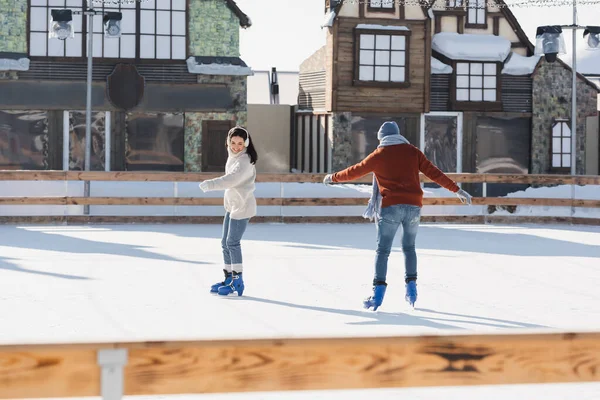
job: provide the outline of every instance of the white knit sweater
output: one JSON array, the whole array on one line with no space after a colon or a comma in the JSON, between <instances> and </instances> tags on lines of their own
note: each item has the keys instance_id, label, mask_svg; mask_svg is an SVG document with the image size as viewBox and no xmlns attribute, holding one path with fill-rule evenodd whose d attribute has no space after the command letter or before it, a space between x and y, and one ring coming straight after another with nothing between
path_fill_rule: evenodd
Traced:
<instances>
[{"instance_id":1,"label":"white knit sweater","mask_svg":"<svg viewBox=\"0 0 600 400\"><path fill-rule=\"evenodd\" d=\"M224 199L224 206L226 211L229 212L232 219L246 219L255 216L257 212L257 206L254 194L256 173L255 166L250 162L250 158L245 149L241 152L237 154L233 153L228 147L227 149L229 156L226 163L225 171L225 175L217 178L205 181L208 185L208 191L221 190L225 190Z\"/></svg>"}]
</instances>

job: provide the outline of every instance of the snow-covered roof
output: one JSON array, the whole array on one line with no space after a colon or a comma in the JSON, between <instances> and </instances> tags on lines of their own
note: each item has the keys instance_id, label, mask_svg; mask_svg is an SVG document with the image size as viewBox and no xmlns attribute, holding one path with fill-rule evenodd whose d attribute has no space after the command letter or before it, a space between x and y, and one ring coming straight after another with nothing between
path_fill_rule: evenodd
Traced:
<instances>
[{"instance_id":1,"label":"snow-covered roof","mask_svg":"<svg viewBox=\"0 0 600 400\"><path fill-rule=\"evenodd\" d=\"M434 74L449 74L453 72L453 68L451 66L447 65L440 61L432 57L431 58L431 73Z\"/></svg>"},{"instance_id":2,"label":"snow-covered roof","mask_svg":"<svg viewBox=\"0 0 600 400\"><path fill-rule=\"evenodd\" d=\"M405 26L387 25L367 24L358 24L355 29L362 29L379 30L406 31L410 31L410 28L409 28Z\"/></svg>"},{"instance_id":3,"label":"snow-covered roof","mask_svg":"<svg viewBox=\"0 0 600 400\"><path fill-rule=\"evenodd\" d=\"M29 70L30 65L30 61L25 54L18 53L0 52L0 71L8 71L12 70L17 71L25 71Z\"/></svg>"},{"instance_id":4,"label":"snow-covered roof","mask_svg":"<svg viewBox=\"0 0 600 400\"><path fill-rule=\"evenodd\" d=\"M541 56L536 56L526 57L513 52L501 72L502 74L513 75L528 75L532 74Z\"/></svg>"},{"instance_id":5,"label":"snow-covered roof","mask_svg":"<svg viewBox=\"0 0 600 400\"><path fill-rule=\"evenodd\" d=\"M449 58L455 60L482 61L492 61L503 62L507 57L511 50L511 42L507 39L502 37L489 34L462 34L447 32L442 32L434 35L432 39L432 49Z\"/></svg>"},{"instance_id":6,"label":"snow-covered roof","mask_svg":"<svg viewBox=\"0 0 600 400\"><path fill-rule=\"evenodd\" d=\"M213 75L226 75L249 76L253 75L251 68L246 65L240 58L236 57L189 57L186 61L189 72L194 74Z\"/></svg>"}]
</instances>

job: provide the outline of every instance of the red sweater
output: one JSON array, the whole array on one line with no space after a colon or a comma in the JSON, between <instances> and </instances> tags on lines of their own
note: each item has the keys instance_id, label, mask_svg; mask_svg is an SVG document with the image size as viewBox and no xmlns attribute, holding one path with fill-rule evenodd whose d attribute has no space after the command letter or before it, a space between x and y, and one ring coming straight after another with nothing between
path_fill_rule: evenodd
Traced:
<instances>
[{"instance_id":1,"label":"red sweater","mask_svg":"<svg viewBox=\"0 0 600 400\"><path fill-rule=\"evenodd\" d=\"M370 173L374 173L382 198L382 207L398 204L408 204L422 207L423 192L420 185L419 171L421 172L433 181L452 192L457 192L459 188L456 183L430 162L420 150L411 144L400 144L378 148L359 163L333 175L332 182L341 182L352 181Z\"/></svg>"}]
</instances>

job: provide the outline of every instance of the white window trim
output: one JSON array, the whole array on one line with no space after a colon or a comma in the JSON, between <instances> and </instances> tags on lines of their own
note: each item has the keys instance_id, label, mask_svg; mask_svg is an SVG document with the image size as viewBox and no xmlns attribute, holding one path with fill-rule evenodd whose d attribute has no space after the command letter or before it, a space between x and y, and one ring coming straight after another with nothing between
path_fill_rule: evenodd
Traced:
<instances>
[{"instance_id":1,"label":"white window trim","mask_svg":"<svg viewBox=\"0 0 600 400\"><path fill-rule=\"evenodd\" d=\"M497 94L499 79L497 68L497 64L495 62L475 61L457 61L455 71L455 89L454 97L457 102L482 103L491 103L500 101ZM481 88L472 88L470 81L472 76L479 77L480 75L482 79ZM464 87L458 88L458 80L459 76L467 76L469 81L469 86L465 88ZM481 75L477 74L471 74L471 64L482 64L482 71ZM481 90L481 100L470 100L470 90ZM469 93L469 100L458 100L458 90L467 90ZM495 83L494 88L485 88L485 77L493 77L495 78ZM494 66L496 73L493 75L485 75L485 64L489 64ZM469 72L467 75L463 74L459 74L459 64L467 64L469 67ZM494 100L485 100L485 89L489 90L494 89Z\"/></svg>"},{"instance_id":2,"label":"white window trim","mask_svg":"<svg viewBox=\"0 0 600 400\"><path fill-rule=\"evenodd\" d=\"M396 0L378 0L379 4L380 5L373 5L373 0L369 0L368 7L372 9L379 9L387 11L396 9ZM384 4L389 4L392 6L390 7L384 7Z\"/></svg>"},{"instance_id":3,"label":"white window trim","mask_svg":"<svg viewBox=\"0 0 600 400\"><path fill-rule=\"evenodd\" d=\"M564 169L571 168L572 158L572 150L571 146L572 138L572 130L570 126L569 127L570 120L557 119L553 121L551 129L551 155L550 160L551 168L556 169ZM555 138L554 133L554 127L558 125L561 126L561 136L558 136L561 144L560 148L560 152L555 152L555 146L552 144ZM554 160L554 154L560 155L560 165L555 165ZM563 140L568 139L567 151L563 151ZM565 126L570 133L569 136L564 136ZM564 165L564 156L567 156L568 165Z\"/></svg>"},{"instance_id":4,"label":"white window trim","mask_svg":"<svg viewBox=\"0 0 600 400\"><path fill-rule=\"evenodd\" d=\"M467 0L467 15L466 17L468 25L487 25L487 7L486 0ZM483 21L479 21L479 10L483 10ZM470 20L471 10L474 10L475 21Z\"/></svg>"},{"instance_id":5,"label":"white window trim","mask_svg":"<svg viewBox=\"0 0 600 400\"><path fill-rule=\"evenodd\" d=\"M409 85L409 73L408 69L409 53L407 49L410 39L410 35L394 33L390 32L374 33L366 31L364 33L358 30L358 60L355 80L366 83L386 83L402 85ZM389 50L383 49L379 51L388 51L389 55L389 59L387 64L376 64L377 54L377 48L376 44L377 40L377 36L387 36L390 40ZM373 62L372 66L373 70L373 79L371 80L361 79L361 67L367 67L372 65L370 64L361 64L361 51L373 51ZM374 42L373 49L362 49L362 35L372 35L374 38ZM388 67L388 80L377 80L375 69L377 67ZM400 50L394 49L392 47L391 41L393 37L404 37L404 48ZM401 81L396 80L392 80L391 73L391 68L403 68L404 74ZM403 65L396 65L392 64L392 56L393 52L403 53L404 57L404 61ZM411 32L407 29L398 29L401 27L397 27L396 31Z\"/></svg>"},{"instance_id":6,"label":"white window trim","mask_svg":"<svg viewBox=\"0 0 600 400\"><path fill-rule=\"evenodd\" d=\"M462 151L463 143L463 112L432 112L428 113L422 113L420 119L420 135L419 148L424 154L425 150L425 117L428 116L436 117L439 116L445 116L456 117L457 121L457 164L456 173L462 173L462 161L463 155Z\"/></svg>"}]
</instances>

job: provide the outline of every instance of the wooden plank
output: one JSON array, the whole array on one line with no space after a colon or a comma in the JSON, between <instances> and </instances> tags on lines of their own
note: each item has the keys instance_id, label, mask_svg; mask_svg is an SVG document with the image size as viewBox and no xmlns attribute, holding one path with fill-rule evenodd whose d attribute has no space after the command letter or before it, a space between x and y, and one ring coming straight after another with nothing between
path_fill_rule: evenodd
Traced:
<instances>
[{"instance_id":1,"label":"wooden plank","mask_svg":"<svg viewBox=\"0 0 600 400\"><path fill-rule=\"evenodd\" d=\"M184 198L162 197L92 197L88 198L82 197L0 197L0 205L98 205L121 206L216 206L224 204L222 198ZM565 198L536 198L474 197L472 205L537 206L572 207L600 208L600 200L584 200ZM368 198L257 198L257 205L264 206L347 206L364 205L368 202ZM432 198L425 197L422 205L461 205L460 199L454 197Z\"/></svg>"},{"instance_id":2,"label":"wooden plank","mask_svg":"<svg viewBox=\"0 0 600 400\"><path fill-rule=\"evenodd\" d=\"M493 384L517 384L557 382L587 382L600 381L600 333L565 334L527 334L435 336L323 339L269 340L222 342L135 344L116 345L129 349L130 359L125 369L126 395L272 391L350 389L392 387L463 386Z\"/></svg>"},{"instance_id":3,"label":"wooden plank","mask_svg":"<svg viewBox=\"0 0 600 400\"><path fill-rule=\"evenodd\" d=\"M141 206L145 205L160 206L215 206L224 204L222 198L183 198L161 197L92 197L88 198L82 197L0 197L0 205L100 205ZM520 205L533 206L574 207L595 208L600 208L600 200L587 200L564 198L519 198L491 197L479 198L475 197L472 205L505 205L516 206ZM261 206L350 206L366 204L368 198L257 198L257 204ZM459 199L454 197L432 198L425 197L422 205L458 205L462 204Z\"/></svg>"},{"instance_id":4,"label":"wooden plank","mask_svg":"<svg viewBox=\"0 0 600 400\"><path fill-rule=\"evenodd\" d=\"M75 216L62 216L0 216L0 224L33 224L38 225L45 224L74 225L97 224L222 224L223 216L85 216L81 215ZM562 217L527 216L512 215L508 216L488 215L423 215L420 223L441 223L474 224L494 223L505 224L566 224L596 226L600 226L600 218ZM251 219L252 223L335 223L343 224L372 223L360 216L256 216Z\"/></svg>"},{"instance_id":5,"label":"wooden plank","mask_svg":"<svg viewBox=\"0 0 600 400\"><path fill-rule=\"evenodd\" d=\"M100 396L100 369L97 364L97 354L95 348L82 349L57 346L38 349L25 346L21 348L0 348L0 399L56 397L87 396Z\"/></svg>"},{"instance_id":6,"label":"wooden plank","mask_svg":"<svg viewBox=\"0 0 600 400\"><path fill-rule=\"evenodd\" d=\"M161 172L78 172L72 171L68 172L58 171L6 171L0 170L0 181L62 181L66 180L75 181L112 181L167 182L199 182L219 176L221 174L207 173ZM464 173L450 173L445 174L456 182L469 183L478 183L482 182L495 183L562 185L574 184L579 185L600 185L600 176L592 175L583 175L573 176L569 175L543 174L486 174ZM258 174L256 182L278 182L321 183L325 174ZM371 183L370 174L350 183ZM421 173L420 177L422 182L432 182Z\"/></svg>"},{"instance_id":7,"label":"wooden plank","mask_svg":"<svg viewBox=\"0 0 600 400\"><path fill-rule=\"evenodd\" d=\"M82 349L80 345L0 346L0 398L97 396L99 391L99 372L94 351L86 348L111 346L128 350L129 359L125 368L125 395L158 395L235 392L355 389L512 384L600 382L600 333L558 333L534 332L523 334L435 335L386 337L303 339L273 339L183 342L149 342L88 345Z\"/></svg>"}]
</instances>

